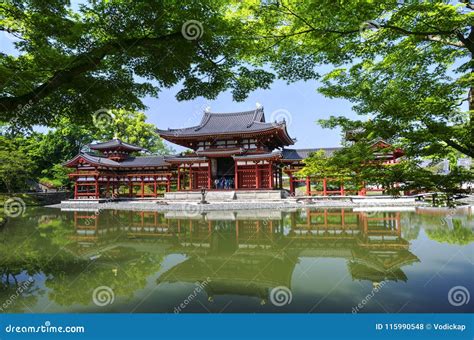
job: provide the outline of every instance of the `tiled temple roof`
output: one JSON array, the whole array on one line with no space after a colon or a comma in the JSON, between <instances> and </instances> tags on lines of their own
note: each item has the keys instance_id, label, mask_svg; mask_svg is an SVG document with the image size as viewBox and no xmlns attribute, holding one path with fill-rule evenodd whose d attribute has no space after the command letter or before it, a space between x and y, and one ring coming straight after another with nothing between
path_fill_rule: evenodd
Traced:
<instances>
[{"instance_id":1,"label":"tiled temple roof","mask_svg":"<svg viewBox=\"0 0 474 340\"><path fill-rule=\"evenodd\" d=\"M166 162L165 157L163 156L154 156L134 157L130 157L120 162L115 161L106 157L88 154L89 153L80 153L75 157L64 165L73 165L81 158L93 165L108 167L113 168L126 168L139 167L143 168L148 167L156 167L169 166L170 164Z\"/></svg>"},{"instance_id":2,"label":"tiled temple roof","mask_svg":"<svg viewBox=\"0 0 474 340\"><path fill-rule=\"evenodd\" d=\"M126 143L119 139L112 139L112 140L105 142L101 143L89 144L89 148L93 150L103 151L108 150L120 150L135 151L139 151L143 150L141 147L134 145Z\"/></svg>"},{"instance_id":3,"label":"tiled temple roof","mask_svg":"<svg viewBox=\"0 0 474 340\"><path fill-rule=\"evenodd\" d=\"M121 166L124 167L150 167L167 166L170 164L166 162L166 158L163 156L143 156L141 157L130 157L120 162Z\"/></svg>"},{"instance_id":4,"label":"tiled temple roof","mask_svg":"<svg viewBox=\"0 0 474 340\"><path fill-rule=\"evenodd\" d=\"M253 154L237 155L232 157L236 160L253 160L274 159L280 159L282 156L282 152L278 150L273 152L265 153Z\"/></svg>"},{"instance_id":5,"label":"tiled temple roof","mask_svg":"<svg viewBox=\"0 0 474 340\"><path fill-rule=\"evenodd\" d=\"M206 157L192 156L168 156L170 157L166 157L165 160L170 163L184 163L203 162L208 161L208 158Z\"/></svg>"},{"instance_id":6,"label":"tiled temple roof","mask_svg":"<svg viewBox=\"0 0 474 340\"><path fill-rule=\"evenodd\" d=\"M156 130L162 137L176 144L178 140L207 137L215 138L216 136L229 135L240 135L270 132L280 130L279 137L284 145L291 145L295 142L288 134L286 130L286 124L284 121L280 122L266 122L263 108L258 108L254 110L232 113L215 113L205 112L200 124L195 126L178 129Z\"/></svg>"},{"instance_id":7,"label":"tiled temple roof","mask_svg":"<svg viewBox=\"0 0 474 340\"><path fill-rule=\"evenodd\" d=\"M282 152L282 156L283 160L293 160L297 161L302 160L308 157L312 152L316 152L321 150L325 152L326 156L330 156L336 151L342 148L338 147L333 147L331 148L321 148L299 149L283 149Z\"/></svg>"},{"instance_id":8,"label":"tiled temple roof","mask_svg":"<svg viewBox=\"0 0 474 340\"><path fill-rule=\"evenodd\" d=\"M250 111L231 113L215 113L205 112L203 117L199 125L191 127L179 129L158 130L159 134L169 135L167 134L190 135L196 135L239 132L249 132L272 128L274 127L274 123L266 123L264 113L262 108L258 108L258 109Z\"/></svg>"}]
</instances>

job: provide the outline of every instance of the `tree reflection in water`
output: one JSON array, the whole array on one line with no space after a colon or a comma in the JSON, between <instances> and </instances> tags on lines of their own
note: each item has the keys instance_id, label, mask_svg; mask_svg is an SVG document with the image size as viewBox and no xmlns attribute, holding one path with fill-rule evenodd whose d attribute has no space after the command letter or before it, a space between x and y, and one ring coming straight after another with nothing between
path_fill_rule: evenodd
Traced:
<instances>
[{"instance_id":1,"label":"tree reflection in water","mask_svg":"<svg viewBox=\"0 0 474 340\"><path fill-rule=\"evenodd\" d=\"M35 283L19 297L22 303L16 303L11 311L26 311L20 306L32 306L40 296L46 294L50 302L61 306L90 305L93 290L99 286L111 287L117 300L125 301L133 299L137 291L145 288L153 275L155 284L195 283L210 280L204 287L210 300L219 295L236 295L259 298L264 305L268 300L270 289L282 286L290 288L295 267L302 257L346 259L347 271L354 280L370 281L374 286L383 281L408 281L403 268L420 261L411 251L406 235L412 240L416 238L423 220L418 214L410 214L410 224L402 226L404 220L399 212L355 212L349 209L323 210L211 212L191 218L182 212L86 211L64 212L42 209L22 219L9 222L0 233L1 277L0 304L11 296L21 280L32 276L45 285ZM438 227L433 228L433 220L429 217L432 238L439 240L445 226L438 217ZM164 258L177 253L184 258L163 270L162 265Z\"/></svg>"}]
</instances>

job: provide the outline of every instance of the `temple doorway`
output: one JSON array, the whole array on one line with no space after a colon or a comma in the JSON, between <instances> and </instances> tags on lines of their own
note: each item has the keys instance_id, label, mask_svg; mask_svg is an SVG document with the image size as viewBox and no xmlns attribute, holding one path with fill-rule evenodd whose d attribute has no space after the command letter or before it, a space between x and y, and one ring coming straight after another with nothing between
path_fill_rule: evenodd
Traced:
<instances>
[{"instance_id":1,"label":"temple doorway","mask_svg":"<svg viewBox=\"0 0 474 340\"><path fill-rule=\"evenodd\" d=\"M233 158L229 158L217 158L217 167L216 176L214 179L214 189L234 189L234 168L235 166Z\"/></svg>"}]
</instances>

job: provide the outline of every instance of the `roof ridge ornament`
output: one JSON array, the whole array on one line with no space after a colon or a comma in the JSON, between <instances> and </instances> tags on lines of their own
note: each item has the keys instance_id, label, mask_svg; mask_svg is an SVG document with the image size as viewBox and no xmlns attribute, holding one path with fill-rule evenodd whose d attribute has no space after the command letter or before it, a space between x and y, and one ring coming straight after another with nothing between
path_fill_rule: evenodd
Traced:
<instances>
[{"instance_id":1,"label":"roof ridge ornament","mask_svg":"<svg viewBox=\"0 0 474 340\"><path fill-rule=\"evenodd\" d=\"M252 120L247 126L247 128L249 128L256 122L258 114L262 111L263 111L263 107L258 101L256 104L256 108L254 112L254 114Z\"/></svg>"},{"instance_id":2,"label":"roof ridge ornament","mask_svg":"<svg viewBox=\"0 0 474 340\"><path fill-rule=\"evenodd\" d=\"M205 110L204 115L200 123L194 130L194 131L198 131L204 127L208 122L212 114L210 111L206 111Z\"/></svg>"}]
</instances>

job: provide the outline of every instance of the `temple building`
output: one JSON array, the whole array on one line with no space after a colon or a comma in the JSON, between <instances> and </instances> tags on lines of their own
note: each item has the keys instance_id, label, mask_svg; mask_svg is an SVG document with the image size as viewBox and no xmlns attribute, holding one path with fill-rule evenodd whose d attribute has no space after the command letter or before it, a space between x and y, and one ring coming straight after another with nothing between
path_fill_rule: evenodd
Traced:
<instances>
[{"instance_id":1,"label":"temple building","mask_svg":"<svg viewBox=\"0 0 474 340\"><path fill-rule=\"evenodd\" d=\"M297 178L293 175L304 165L304 160L313 151L324 150L328 156L339 148L294 149L289 147L295 143L295 139L291 138L287 130L286 122L266 122L263 107L258 107L254 110L234 113L215 113L205 112L199 125L178 129L157 130L162 138L172 143L188 148L190 151L180 155L166 156L136 156L142 151L141 147L126 143L118 139L90 145L90 152L82 152L64 165L76 170L69 176L74 182L74 198L102 198L123 196L130 197L157 197L165 192L199 190L203 188L210 190L278 190L288 189L293 195L297 186L306 185L305 194L313 195L347 194L343 183L338 183L336 188L329 186L330 179ZM402 153L394 152L384 156L384 162L396 162ZM374 143L374 147L384 148L390 145L384 141L379 140ZM321 183L321 190L312 190L315 181ZM288 179L286 188L283 183L284 174Z\"/></svg>"}]
</instances>

